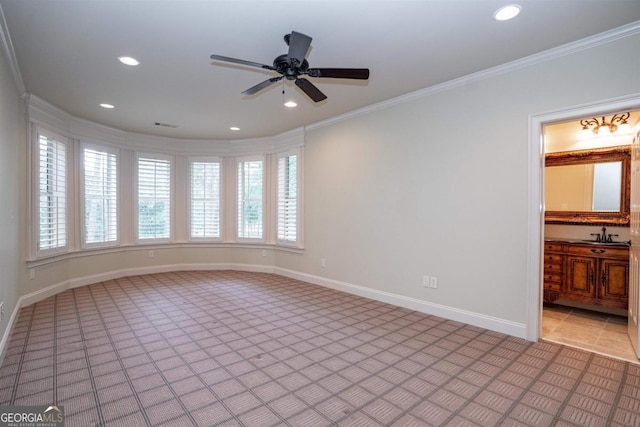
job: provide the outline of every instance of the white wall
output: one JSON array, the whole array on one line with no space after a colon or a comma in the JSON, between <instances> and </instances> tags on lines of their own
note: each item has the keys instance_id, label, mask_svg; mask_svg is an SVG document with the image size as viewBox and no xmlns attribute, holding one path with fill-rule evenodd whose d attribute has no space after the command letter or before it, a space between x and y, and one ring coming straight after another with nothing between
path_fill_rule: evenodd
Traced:
<instances>
[{"instance_id":1,"label":"white wall","mask_svg":"<svg viewBox=\"0 0 640 427\"><path fill-rule=\"evenodd\" d=\"M22 249L20 241L19 225L25 213L20 194L25 188L25 175L23 167L25 163L24 141L26 125L24 104L14 82L9 64L3 50L0 54L0 232L0 301L4 301L4 315L0 324L0 342L4 339L10 318L16 306L20 292L19 288L20 254ZM1 352L4 346L0 346Z\"/></svg>"},{"instance_id":2,"label":"white wall","mask_svg":"<svg viewBox=\"0 0 640 427\"><path fill-rule=\"evenodd\" d=\"M311 279L316 283L343 284L349 289L375 296L395 296L405 302L423 303L423 307L443 308L481 319L515 325L516 335L524 336L527 289L528 238L529 119L531 115L640 92L640 35L636 34L530 66L511 67L509 72L489 73L488 77L465 79L418 96L329 123L310 126L306 131L304 176L305 202L305 250L303 254L276 251L263 258L260 249L236 248L175 248L157 251L154 259L147 258L145 249L67 259L37 266L35 280L29 279L26 264L20 264L20 295L45 293L52 284L76 285L117 272L137 272L175 265L251 266ZM439 288L434 290L421 287L423 275L438 276ZM5 225L0 226L14 235L11 245L2 242L2 251L15 251L17 235ZM14 178L19 172L13 164L13 172L0 171L0 176ZM13 93L7 102L14 111L19 101ZM26 188L26 173L20 173L21 188ZM21 197L20 210L26 210L26 197ZM26 146L26 137L13 136ZM12 147L12 159L21 155ZM326 268L321 267L320 259L326 259Z\"/></svg>"},{"instance_id":3,"label":"white wall","mask_svg":"<svg viewBox=\"0 0 640 427\"><path fill-rule=\"evenodd\" d=\"M529 234L527 219L529 158L528 124L530 115L640 92L640 35L630 37L483 80L471 82L406 103L323 127L312 128L307 134L305 180L307 249L303 256L277 254L276 263L281 267L326 276L330 278L522 324L526 322L527 251ZM422 275L437 276L440 282L437 290L422 288ZM320 258L327 258L327 269L320 268Z\"/></svg>"}]
</instances>

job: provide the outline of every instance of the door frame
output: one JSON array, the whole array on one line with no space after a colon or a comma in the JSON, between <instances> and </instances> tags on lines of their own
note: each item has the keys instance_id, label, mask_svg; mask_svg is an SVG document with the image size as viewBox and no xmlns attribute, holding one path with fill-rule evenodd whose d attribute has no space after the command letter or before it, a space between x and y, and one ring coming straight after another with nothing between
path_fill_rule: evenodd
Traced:
<instances>
[{"instance_id":1,"label":"door frame","mask_svg":"<svg viewBox=\"0 0 640 427\"><path fill-rule=\"evenodd\" d=\"M529 116L529 146L528 155L529 159L528 190L529 195L528 212L528 229L527 294L525 335L527 340L536 342L542 337L542 309L543 305L542 266L544 235L544 125L576 120L588 116L600 116L625 110L640 110L640 93L629 95L561 109Z\"/></svg>"}]
</instances>

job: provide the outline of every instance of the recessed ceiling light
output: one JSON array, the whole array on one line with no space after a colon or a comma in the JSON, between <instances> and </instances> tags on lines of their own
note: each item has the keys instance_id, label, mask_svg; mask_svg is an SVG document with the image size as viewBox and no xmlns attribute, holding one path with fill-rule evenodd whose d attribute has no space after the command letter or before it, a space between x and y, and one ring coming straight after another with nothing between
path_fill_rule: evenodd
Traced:
<instances>
[{"instance_id":1,"label":"recessed ceiling light","mask_svg":"<svg viewBox=\"0 0 640 427\"><path fill-rule=\"evenodd\" d=\"M126 65L132 66L136 66L140 64L140 62L134 58L132 57L125 56L121 56L117 58L120 62Z\"/></svg>"},{"instance_id":2,"label":"recessed ceiling light","mask_svg":"<svg viewBox=\"0 0 640 427\"><path fill-rule=\"evenodd\" d=\"M240 129L239 127L233 126L229 128L231 129L229 130L235 131L239 131Z\"/></svg>"},{"instance_id":3,"label":"recessed ceiling light","mask_svg":"<svg viewBox=\"0 0 640 427\"><path fill-rule=\"evenodd\" d=\"M293 108L297 106L297 103L293 101L290 100L290 101L285 102L284 105L285 106L289 108Z\"/></svg>"},{"instance_id":4,"label":"recessed ceiling light","mask_svg":"<svg viewBox=\"0 0 640 427\"><path fill-rule=\"evenodd\" d=\"M103 108L108 109L112 109L115 107L112 104L102 103L100 104L99 105Z\"/></svg>"},{"instance_id":5,"label":"recessed ceiling light","mask_svg":"<svg viewBox=\"0 0 640 427\"><path fill-rule=\"evenodd\" d=\"M520 12L523 7L515 3L510 5L504 6L497 10L494 14L494 18L499 21L504 21L509 20L516 17Z\"/></svg>"}]
</instances>

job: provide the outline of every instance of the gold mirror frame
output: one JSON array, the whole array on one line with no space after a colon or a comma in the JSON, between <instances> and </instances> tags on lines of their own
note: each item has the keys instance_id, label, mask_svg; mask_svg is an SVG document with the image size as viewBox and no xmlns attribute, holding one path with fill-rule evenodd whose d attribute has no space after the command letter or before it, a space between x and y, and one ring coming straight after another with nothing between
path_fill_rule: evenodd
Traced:
<instances>
[{"instance_id":1,"label":"gold mirror frame","mask_svg":"<svg viewBox=\"0 0 640 427\"><path fill-rule=\"evenodd\" d=\"M593 149L551 153L545 154L545 166L571 165L622 161L621 210L617 212L575 211L545 211L545 223L552 224L602 225L629 226L630 220L630 170L631 150L630 146L618 146Z\"/></svg>"}]
</instances>

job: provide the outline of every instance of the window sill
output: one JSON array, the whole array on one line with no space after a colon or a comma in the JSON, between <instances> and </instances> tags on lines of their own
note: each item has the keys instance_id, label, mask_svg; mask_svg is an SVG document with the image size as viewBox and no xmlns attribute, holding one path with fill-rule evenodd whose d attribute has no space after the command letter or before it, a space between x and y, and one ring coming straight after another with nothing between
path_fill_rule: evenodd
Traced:
<instances>
[{"instance_id":1,"label":"window sill","mask_svg":"<svg viewBox=\"0 0 640 427\"><path fill-rule=\"evenodd\" d=\"M183 243L164 243L148 244L126 245L111 247L87 248L71 252L52 254L48 256L26 261L27 268L31 268L54 263L65 260L113 253L142 251L166 249L193 248L236 248L266 250L272 250L297 254L304 254L304 248L276 244L258 243L247 243L211 242L202 243L188 242Z\"/></svg>"}]
</instances>

